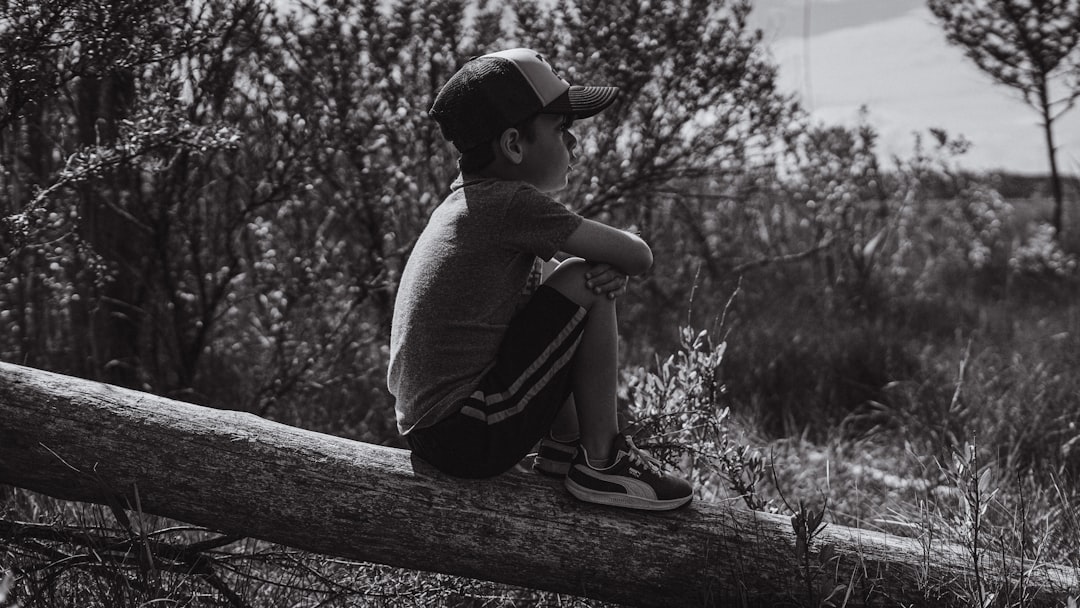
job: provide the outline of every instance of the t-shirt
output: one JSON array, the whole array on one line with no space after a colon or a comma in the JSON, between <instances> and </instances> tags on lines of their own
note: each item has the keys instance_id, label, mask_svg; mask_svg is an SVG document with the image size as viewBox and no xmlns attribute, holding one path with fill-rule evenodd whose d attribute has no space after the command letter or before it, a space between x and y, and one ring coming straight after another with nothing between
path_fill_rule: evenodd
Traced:
<instances>
[{"instance_id":1,"label":"t-shirt","mask_svg":"<svg viewBox=\"0 0 1080 608\"><path fill-rule=\"evenodd\" d=\"M495 355L510 320L528 295L530 276L540 259L549 261L581 223L583 218L526 182L486 179L462 182L460 176L448 196L435 210L419 238L402 273L395 304L391 332L388 388L395 398L397 426L402 434L434 424L459 409L461 400L472 394L484 373L493 365Z\"/></svg>"}]
</instances>

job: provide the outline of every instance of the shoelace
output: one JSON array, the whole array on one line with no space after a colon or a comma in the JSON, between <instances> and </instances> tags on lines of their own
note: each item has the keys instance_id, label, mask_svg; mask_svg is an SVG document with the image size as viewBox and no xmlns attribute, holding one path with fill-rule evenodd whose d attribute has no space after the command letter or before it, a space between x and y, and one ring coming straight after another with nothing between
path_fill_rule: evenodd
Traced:
<instances>
[{"instance_id":1,"label":"shoelace","mask_svg":"<svg viewBox=\"0 0 1080 608\"><path fill-rule=\"evenodd\" d=\"M662 470L662 463L646 451L637 447L629 436L625 436L625 440L627 447L627 452L630 460L654 472L660 473Z\"/></svg>"}]
</instances>

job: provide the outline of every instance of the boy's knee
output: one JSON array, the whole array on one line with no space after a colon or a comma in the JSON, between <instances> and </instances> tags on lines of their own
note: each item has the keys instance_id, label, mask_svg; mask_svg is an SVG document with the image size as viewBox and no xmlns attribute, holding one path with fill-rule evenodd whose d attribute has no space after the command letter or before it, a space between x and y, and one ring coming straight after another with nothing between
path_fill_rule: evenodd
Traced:
<instances>
[{"instance_id":1,"label":"boy's knee","mask_svg":"<svg viewBox=\"0 0 1080 608\"><path fill-rule=\"evenodd\" d=\"M608 304L613 301L603 294L598 294L587 287L585 276L591 266L586 260L579 258L571 258L562 262L543 283L555 289L568 298L584 308L590 309L598 303Z\"/></svg>"}]
</instances>

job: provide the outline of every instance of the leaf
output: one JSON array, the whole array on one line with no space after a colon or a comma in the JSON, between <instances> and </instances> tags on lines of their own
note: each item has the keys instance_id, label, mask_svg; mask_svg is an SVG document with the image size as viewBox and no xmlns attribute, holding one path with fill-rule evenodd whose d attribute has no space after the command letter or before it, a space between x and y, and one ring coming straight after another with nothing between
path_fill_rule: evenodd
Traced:
<instances>
[{"instance_id":1,"label":"leaf","mask_svg":"<svg viewBox=\"0 0 1080 608\"><path fill-rule=\"evenodd\" d=\"M829 594L827 597L822 600L822 604L827 605L835 606L832 599L842 593L847 596L850 591L848 585L844 584L838 584Z\"/></svg>"},{"instance_id":2,"label":"leaf","mask_svg":"<svg viewBox=\"0 0 1080 608\"><path fill-rule=\"evenodd\" d=\"M878 231L876 235L865 244L861 252L863 260L868 262L872 260L887 233L887 227L884 227Z\"/></svg>"}]
</instances>

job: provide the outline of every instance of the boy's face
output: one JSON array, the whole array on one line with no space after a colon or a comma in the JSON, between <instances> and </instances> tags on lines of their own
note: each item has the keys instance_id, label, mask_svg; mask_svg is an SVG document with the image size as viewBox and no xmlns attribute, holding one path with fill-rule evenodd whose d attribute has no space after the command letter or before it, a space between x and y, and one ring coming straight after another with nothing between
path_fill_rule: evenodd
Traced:
<instances>
[{"instance_id":1,"label":"boy's face","mask_svg":"<svg viewBox=\"0 0 1080 608\"><path fill-rule=\"evenodd\" d=\"M542 192L554 192L567 186L567 176L576 158L572 152L578 140L568 131L573 121L573 116L553 114L539 114L534 121L534 138L523 142L525 152L520 169L524 172L523 178Z\"/></svg>"}]
</instances>

